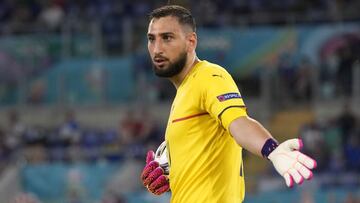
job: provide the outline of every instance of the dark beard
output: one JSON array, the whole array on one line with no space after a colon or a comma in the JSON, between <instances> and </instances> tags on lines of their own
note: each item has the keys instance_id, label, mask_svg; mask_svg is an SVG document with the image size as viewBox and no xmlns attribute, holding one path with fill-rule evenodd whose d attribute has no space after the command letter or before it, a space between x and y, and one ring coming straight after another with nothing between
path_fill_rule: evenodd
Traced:
<instances>
[{"instance_id":1,"label":"dark beard","mask_svg":"<svg viewBox=\"0 0 360 203\"><path fill-rule=\"evenodd\" d=\"M168 67L164 69L161 69L157 68L153 63L153 70L155 74L156 75L160 77L170 78L178 74L184 69L187 59L187 53L185 52L181 54L180 55L177 60L172 63L170 63Z\"/></svg>"}]
</instances>

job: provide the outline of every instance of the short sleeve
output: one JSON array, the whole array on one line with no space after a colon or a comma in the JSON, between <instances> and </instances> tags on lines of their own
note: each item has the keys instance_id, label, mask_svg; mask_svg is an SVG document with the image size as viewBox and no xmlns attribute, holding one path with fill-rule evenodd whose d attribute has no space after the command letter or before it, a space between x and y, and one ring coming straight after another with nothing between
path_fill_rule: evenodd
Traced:
<instances>
[{"instance_id":1,"label":"short sleeve","mask_svg":"<svg viewBox=\"0 0 360 203\"><path fill-rule=\"evenodd\" d=\"M243 99L236 84L230 74L223 69L219 67L219 68L209 69L202 72L200 77L200 81L202 88L202 100L203 108L213 117L221 123L227 131L231 122L237 118L243 116L247 116L246 109Z\"/></svg>"}]
</instances>

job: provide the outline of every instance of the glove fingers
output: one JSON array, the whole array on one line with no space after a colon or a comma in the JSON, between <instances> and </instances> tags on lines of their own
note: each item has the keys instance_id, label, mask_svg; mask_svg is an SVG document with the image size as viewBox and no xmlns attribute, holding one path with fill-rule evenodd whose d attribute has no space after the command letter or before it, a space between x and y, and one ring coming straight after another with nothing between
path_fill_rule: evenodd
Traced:
<instances>
[{"instance_id":1,"label":"glove fingers","mask_svg":"<svg viewBox=\"0 0 360 203\"><path fill-rule=\"evenodd\" d=\"M152 162L151 162L145 166L141 175L141 176L142 181L146 181L145 180L151 172L155 170L159 165L159 163L155 161L154 161Z\"/></svg>"},{"instance_id":2,"label":"glove fingers","mask_svg":"<svg viewBox=\"0 0 360 203\"><path fill-rule=\"evenodd\" d=\"M154 191L159 188L167 184L168 184L168 178L167 180L166 176L162 175L160 176L149 185L148 188L149 190Z\"/></svg>"},{"instance_id":3,"label":"glove fingers","mask_svg":"<svg viewBox=\"0 0 360 203\"><path fill-rule=\"evenodd\" d=\"M144 186L147 186L155 180L160 176L164 174L164 172L162 168L160 167L157 168L148 175L147 177L143 182Z\"/></svg>"},{"instance_id":4,"label":"glove fingers","mask_svg":"<svg viewBox=\"0 0 360 203\"><path fill-rule=\"evenodd\" d=\"M155 155L154 151L151 150L147 152L146 163L147 164L148 164L152 161L154 160L155 156Z\"/></svg>"},{"instance_id":5,"label":"glove fingers","mask_svg":"<svg viewBox=\"0 0 360 203\"><path fill-rule=\"evenodd\" d=\"M295 164L295 168L301 175L302 176L306 179L308 180L312 178L312 172L306 167L298 162Z\"/></svg>"},{"instance_id":6,"label":"glove fingers","mask_svg":"<svg viewBox=\"0 0 360 203\"><path fill-rule=\"evenodd\" d=\"M283 177L284 177L285 181L287 186L291 188L292 187L293 187L294 182L292 178L289 173L285 173Z\"/></svg>"},{"instance_id":7,"label":"glove fingers","mask_svg":"<svg viewBox=\"0 0 360 203\"><path fill-rule=\"evenodd\" d=\"M288 171L288 172L296 183L299 184L303 184L301 183L305 180L304 179L299 173L296 169L292 168L291 167Z\"/></svg>"},{"instance_id":8,"label":"glove fingers","mask_svg":"<svg viewBox=\"0 0 360 203\"><path fill-rule=\"evenodd\" d=\"M167 184L155 190L153 193L157 195L160 195L165 192L169 191L170 187L169 184Z\"/></svg>"},{"instance_id":9,"label":"glove fingers","mask_svg":"<svg viewBox=\"0 0 360 203\"><path fill-rule=\"evenodd\" d=\"M296 157L297 161L298 161L302 164L306 166L307 168L312 169L316 168L317 164L315 160L311 158L300 152L296 152Z\"/></svg>"}]
</instances>

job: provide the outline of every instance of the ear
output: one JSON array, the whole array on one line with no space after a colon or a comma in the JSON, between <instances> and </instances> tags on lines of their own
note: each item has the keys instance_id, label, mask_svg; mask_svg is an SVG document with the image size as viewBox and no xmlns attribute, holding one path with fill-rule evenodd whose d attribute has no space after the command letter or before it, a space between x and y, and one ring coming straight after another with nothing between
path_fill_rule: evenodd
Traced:
<instances>
[{"instance_id":1,"label":"ear","mask_svg":"<svg viewBox=\"0 0 360 203\"><path fill-rule=\"evenodd\" d=\"M197 34L194 32L192 32L188 34L188 52L192 52L195 51L195 50L197 46Z\"/></svg>"}]
</instances>

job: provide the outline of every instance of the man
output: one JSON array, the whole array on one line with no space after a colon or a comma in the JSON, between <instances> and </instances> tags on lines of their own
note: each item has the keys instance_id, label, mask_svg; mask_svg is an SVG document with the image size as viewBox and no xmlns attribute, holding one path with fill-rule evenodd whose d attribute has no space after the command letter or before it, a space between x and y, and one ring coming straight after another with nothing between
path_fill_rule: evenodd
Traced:
<instances>
[{"instance_id":1,"label":"man","mask_svg":"<svg viewBox=\"0 0 360 203\"><path fill-rule=\"evenodd\" d=\"M154 10L150 15L150 21L148 29L148 49L152 60L154 73L158 76L168 78L178 90L172 105L166 132L165 139L167 146L169 163L171 167L169 176L165 176L163 170L154 159L154 151L148 152L146 164L141 176L143 183L150 192L159 195L171 189L171 202L176 203L231 203L243 201L245 192L242 156L242 147L253 153L271 160L275 168L285 179L287 185L291 187L294 181L299 184L305 179L310 179L312 175L311 169L316 167L316 162L298 151L302 146L302 142L297 139L289 140L279 145L265 128L255 120L247 116L246 107L235 83L225 69L215 64L197 58L195 50L197 45L197 39L195 21L188 10L180 6L168 5Z\"/></svg>"}]
</instances>

